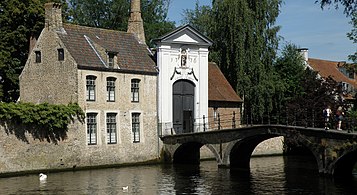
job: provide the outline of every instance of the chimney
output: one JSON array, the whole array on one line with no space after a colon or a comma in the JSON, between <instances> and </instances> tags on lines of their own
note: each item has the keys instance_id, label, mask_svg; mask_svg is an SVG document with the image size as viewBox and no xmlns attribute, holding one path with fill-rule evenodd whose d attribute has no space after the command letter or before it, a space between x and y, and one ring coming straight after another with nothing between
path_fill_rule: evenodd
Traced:
<instances>
[{"instance_id":1,"label":"chimney","mask_svg":"<svg viewBox=\"0 0 357 195\"><path fill-rule=\"evenodd\" d=\"M30 56L32 51L35 46L37 41L37 37L33 34L32 34L29 39L29 49L28 56Z\"/></svg>"},{"instance_id":2,"label":"chimney","mask_svg":"<svg viewBox=\"0 0 357 195\"><path fill-rule=\"evenodd\" d=\"M63 30L62 19L62 15L61 4L57 3L50 2L45 4L45 28L49 30L52 30L59 31Z\"/></svg>"},{"instance_id":3,"label":"chimney","mask_svg":"<svg viewBox=\"0 0 357 195\"><path fill-rule=\"evenodd\" d=\"M308 60L308 48L302 48L298 49L299 52L303 58L303 59L306 64Z\"/></svg>"},{"instance_id":4,"label":"chimney","mask_svg":"<svg viewBox=\"0 0 357 195\"><path fill-rule=\"evenodd\" d=\"M131 6L130 17L128 23L128 28L127 32L132 33L135 35L140 44L142 44L146 45L145 38L145 34L143 25L143 21L141 15L140 0L131 0Z\"/></svg>"}]
</instances>

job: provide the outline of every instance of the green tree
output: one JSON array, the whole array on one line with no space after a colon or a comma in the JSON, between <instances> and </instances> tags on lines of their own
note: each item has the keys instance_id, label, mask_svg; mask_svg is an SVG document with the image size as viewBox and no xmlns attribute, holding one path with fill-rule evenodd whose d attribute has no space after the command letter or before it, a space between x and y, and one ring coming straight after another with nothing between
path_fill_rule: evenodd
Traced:
<instances>
[{"instance_id":1,"label":"green tree","mask_svg":"<svg viewBox=\"0 0 357 195\"><path fill-rule=\"evenodd\" d=\"M147 45L150 47L154 45L150 41L161 36L171 31L175 28L175 22L167 20L167 16L168 10L170 4L170 0L142 0L141 3L142 13L142 17L144 21L144 26Z\"/></svg>"},{"instance_id":2,"label":"green tree","mask_svg":"<svg viewBox=\"0 0 357 195\"><path fill-rule=\"evenodd\" d=\"M68 18L70 22L81 25L88 26L105 28L118 30L125 31L127 27L128 20L130 7L130 1L126 0L69 0L69 7L70 7L68 12L69 16Z\"/></svg>"},{"instance_id":3,"label":"green tree","mask_svg":"<svg viewBox=\"0 0 357 195\"><path fill-rule=\"evenodd\" d=\"M211 27L212 19L212 9L211 7L206 5L202 6L199 6L199 0L196 0L195 8L194 10L188 9L184 10L182 23L187 24L189 24L195 28L200 32L207 36L210 36Z\"/></svg>"},{"instance_id":4,"label":"green tree","mask_svg":"<svg viewBox=\"0 0 357 195\"><path fill-rule=\"evenodd\" d=\"M212 33L210 37L214 40L212 55L213 60L217 62L228 80L237 91L240 96L244 98L244 117L252 122L255 120L261 120L264 114L272 112L273 106L272 99L275 93L275 76L273 70L273 62L275 58L278 45L278 39L277 34L279 27L274 26L277 17L279 13L280 0L215 0L212 7L213 13L213 17Z\"/></svg>"},{"instance_id":5,"label":"green tree","mask_svg":"<svg viewBox=\"0 0 357 195\"><path fill-rule=\"evenodd\" d=\"M104 28L125 31L127 30L130 6L130 0L69 0L68 22L69 21L76 24L88 26ZM174 29L175 25L174 22L167 21L167 13L170 0L141 0L141 6L142 16L144 23L145 34L148 46L151 40L158 37Z\"/></svg>"},{"instance_id":6,"label":"green tree","mask_svg":"<svg viewBox=\"0 0 357 195\"><path fill-rule=\"evenodd\" d=\"M348 38L353 41L354 44L357 44L357 11L353 13L351 18L351 22L350 23L352 24L353 28L351 31L352 32L347 33ZM357 63L357 51L353 54L349 55L349 60L352 60L355 64L356 67ZM354 69L356 70L357 68L355 67Z\"/></svg>"},{"instance_id":7,"label":"green tree","mask_svg":"<svg viewBox=\"0 0 357 195\"><path fill-rule=\"evenodd\" d=\"M281 56L277 58L276 62L274 64L275 69L281 80L284 85L285 90L284 97L285 101L293 98L297 95L303 94L303 89L300 83L304 75L304 71L306 67L304 64L304 60L302 56L299 51L298 47L294 44L288 43L283 47L282 51Z\"/></svg>"},{"instance_id":8,"label":"green tree","mask_svg":"<svg viewBox=\"0 0 357 195\"><path fill-rule=\"evenodd\" d=\"M340 6L344 7L344 13L347 15L351 15L352 13L357 11L357 2L354 0L315 0L315 2L320 4L322 9L323 8L326 7L332 4L334 5L336 9Z\"/></svg>"}]
</instances>

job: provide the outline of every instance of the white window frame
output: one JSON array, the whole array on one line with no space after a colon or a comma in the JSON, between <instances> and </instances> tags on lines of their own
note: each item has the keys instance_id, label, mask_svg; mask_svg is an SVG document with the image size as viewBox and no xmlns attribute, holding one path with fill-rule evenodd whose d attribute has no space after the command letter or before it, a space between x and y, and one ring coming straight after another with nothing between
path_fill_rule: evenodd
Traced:
<instances>
[{"instance_id":1,"label":"white window frame","mask_svg":"<svg viewBox=\"0 0 357 195\"><path fill-rule=\"evenodd\" d=\"M106 128L107 144L117 144L118 142L118 113L116 112L107 112L106 115ZM109 121L109 115L114 115L114 121ZM114 123L114 135L112 134L113 132L111 132L112 128L111 128Z\"/></svg>"},{"instance_id":2,"label":"white window frame","mask_svg":"<svg viewBox=\"0 0 357 195\"><path fill-rule=\"evenodd\" d=\"M106 81L107 85L107 102L115 102L115 94L116 78L114 77L107 77Z\"/></svg>"},{"instance_id":3,"label":"white window frame","mask_svg":"<svg viewBox=\"0 0 357 195\"><path fill-rule=\"evenodd\" d=\"M142 121L141 123L142 113L140 112L131 112L131 123L132 137L133 143L140 143L141 141L141 137ZM134 116L138 116L137 120L134 120Z\"/></svg>"},{"instance_id":4,"label":"white window frame","mask_svg":"<svg viewBox=\"0 0 357 195\"><path fill-rule=\"evenodd\" d=\"M96 81L97 77L93 75L87 75L86 78L86 101L95 101L96 99Z\"/></svg>"},{"instance_id":5,"label":"white window frame","mask_svg":"<svg viewBox=\"0 0 357 195\"><path fill-rule=\"evenodd\" d=\"M131 79L131 102L139 102L139 96L140 92L139 94L140 88L140 82L141 80L136 78L135 79Z\"/></svg>"},{"instance_id":6,"label":"white window frame","mask_svg":"<svg viewBox=\"0 0 357 195\"><path fill-rule=\"evenodd\" d=\"M86 135L87 145L97 145L98 143L98 138L99 120L99 116L98 112L87 112L86 115ZM92 127L93 125L94 127L95 132L93 132L91 131ZM93 118L90 119L89 116L93 117L94 115L94 122L93 122ZM91 119L92 121L90 121Z\"/></svg>"}]
</instances>

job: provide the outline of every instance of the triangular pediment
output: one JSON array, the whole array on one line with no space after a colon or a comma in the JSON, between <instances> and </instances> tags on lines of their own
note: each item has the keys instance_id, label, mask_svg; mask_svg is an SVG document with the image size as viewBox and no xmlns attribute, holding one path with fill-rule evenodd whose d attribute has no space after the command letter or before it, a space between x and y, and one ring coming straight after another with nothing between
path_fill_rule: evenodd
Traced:
<instances>
[{"instance_id":1,"label":"triangular pediment","mask_svg":"<svg viewBox=\"0 0 357 195\"><path fill-rule=\"evenodd\" d=\"M208 38L189 25L185 25L180 27L169 33L160 38L155 40L157 42L173 44L177 43L178 44L192 44L197 45L208 46L212 45L212 41Z\"/></svg>"}]
</instances>

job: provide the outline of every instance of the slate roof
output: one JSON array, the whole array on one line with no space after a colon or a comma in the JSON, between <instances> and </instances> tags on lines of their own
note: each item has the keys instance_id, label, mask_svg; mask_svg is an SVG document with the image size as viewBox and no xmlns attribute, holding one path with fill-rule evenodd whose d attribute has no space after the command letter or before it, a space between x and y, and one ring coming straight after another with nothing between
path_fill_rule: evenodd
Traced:
<instances>
[{"instance_id":1,"label":"slate roof","mask_svg":"<svg viewBox=\"0 0 357 195\"><path fill-rule=\"evenodd\" d=\"M219 68L215 63L211 62L209 62L208 67L208 72L209 76L208 77L209 79L208 84L209 82L208 91L208 97L209 101L214 101L235 102L243 102L241 98L239 97L226 79L225 77Z\"/></svg>"},{"instance_id":2,"label":"slate roof","mask_svg":"<svg viewBox=\"0 0 357 195\"><path fill-rule=\"evenodd\" d=\"M357 83L355 79L351 79L346 76L341 72L339 71L338 67L342 65L341 62L331 61L318 59L310 58L308 59L308 63L312 68L312 69L318 72L322 77L326 78L329 76L330 76L337 82L343 82L351 84L356 90L357 88Z\"/></svg>"},{"instance_id":3,"label":"slate roof","mask_svg":"<svg viewBox=\"0 0 357 195\"><path fill-rule=\"evenodd\" d=\"M105 69L106 67L103 63L96 50L94 45L98 45L107 51L117 53L118 63L119 68L115 71L132 72L136 72L157 74L156 65L154 61L150 57L145 45L139 44L134 35L130 33L112 30L82 26L70 24L63 24L65 33L57 32L58 35L63 42L70 53L74 58L80 68L97 69Z\"/></svg>"}]
</instances>

